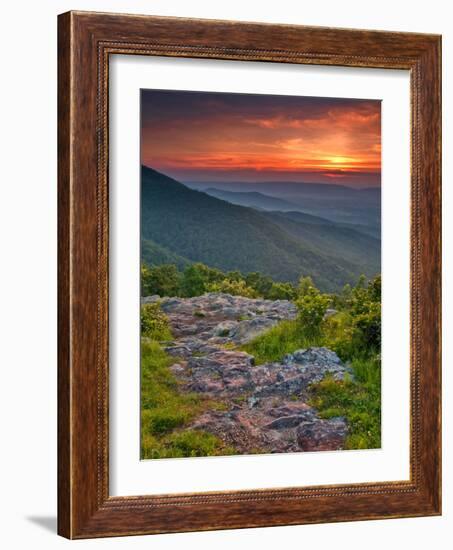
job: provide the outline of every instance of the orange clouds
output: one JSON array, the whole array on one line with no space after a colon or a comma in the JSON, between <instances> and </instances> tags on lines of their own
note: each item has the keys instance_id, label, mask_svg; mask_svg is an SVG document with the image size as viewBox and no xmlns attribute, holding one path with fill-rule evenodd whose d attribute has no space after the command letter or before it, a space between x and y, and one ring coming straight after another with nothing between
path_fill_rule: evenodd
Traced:
<instances>
[{"instance_id":1,"label":"orange clouds","mask_svg":"<svg viewBox=\"0 0 453 550\"><path fill-rule=\"evenodd\" d=\"M376 101L318 99L314 98L287 98L279 96L242 96L238 94L204 94L211 97L211 101L203 101L202 93L186 95L180 103L173 102L166 118L161 106L160 111L144 117L142 129L142 162L183 179L206 177L212 179L217 171L223 179L229 171L235 178L264 172L269 176L299 173L298 179L310 176L312 182L318 173L320 182L323 178L356 181L362 174L365 181L372 173L378 184L381 164L381 124L380 103ZM190 94L186 92L171 92L175 94Z\"/></svg>"}]
</instances>

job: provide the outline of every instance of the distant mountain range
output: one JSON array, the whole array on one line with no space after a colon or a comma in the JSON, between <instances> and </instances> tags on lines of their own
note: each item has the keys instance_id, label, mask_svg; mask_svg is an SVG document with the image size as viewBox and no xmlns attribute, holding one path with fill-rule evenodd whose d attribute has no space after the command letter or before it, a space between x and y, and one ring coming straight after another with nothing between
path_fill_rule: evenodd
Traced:
<instances>
[{"instance_id":1,"label":"distant mountain range","mask_svg":"<svg viewBox=\"0 0 453 550\"><path fill-rule=\"evenodd\" d=\"M255 208L237 205L231 202L191 188L150 168L142 167L141 198L142 260L151 265L174 262L181 270L190 263L198 261L223 270L239 270L245 273L256 271L269 275L276 280L296 282L301 275L310 275L318 286L325 291L337 291L347 282L354 283L361 273L372 276L380 271L380 240L349 226L301 212L265 211L263 206L254 203ZM241 193L258 202L271 204L262 193L253 192L252 198L249 193Z\"/></svg>"},{"instance_id":2,"label":"distant mountain range","mask_svg":"<svg viewBox=\"0 0 453 550\"><path fill-rule=\"evenodd\" d=\"M193 189L201 190L233 203L258 208L278 210L295 210L321 217L340 223L362 225L380 231L381 201L381 191L378 187L361 189L353 188L335 184L326 184L286 182L216 182L215 184L190 182L185 184ZM283 207L270 207L272 198L284 202Z\"/></svg>"},{"instance_id":3,"label":"distant mountain range","mask_svg":"<svg viewBox=\"0 0 453 550\"><path fill-rule=\"evenodd\" d=\"M270 196L264 194L256 191L244 192L236 192L213 188L207 188L204 192L210 195L237 205L252 207L257 209L285 211L297 210L298 206L295 204L285 200Z\"/></svg>"}]
</instances>

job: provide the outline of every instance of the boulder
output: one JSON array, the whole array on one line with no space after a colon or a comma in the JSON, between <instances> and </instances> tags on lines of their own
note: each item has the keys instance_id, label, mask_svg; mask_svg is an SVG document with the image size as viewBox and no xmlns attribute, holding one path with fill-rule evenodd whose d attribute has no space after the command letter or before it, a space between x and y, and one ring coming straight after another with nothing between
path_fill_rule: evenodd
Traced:
<instances>
[{"instance_id":1,"label":"boulder","mask_svg":"<svg viewBox=\"0 0 453 550\"><path fill-rule=\"evenodd\" d=\"M275 325L277 321L268 317L262 316L258 316L251 319L244 320L238 323L236 327L230 332L230 336L233 342L240 344L248 343L260 334Z\"/></svg>"},{"instance_id":2,"label":"boulder","mask_svg":"<svg viewBox=\"0 0 453 550\"><path fill-rule=\"evenodd\" d=\"M214 336L228 337L230 334L236 327L238 323L235 321L222 321L221 323L217 324L214 328L212 332Z\"/></svg>"},{"instance_id":3,"label":"boulder","mask_svg":"<svg viewBox=\"0 0 453 550\"><path fill-rule=\"evenodd\" d=\"M340 417L329 419L317 419L299 424L297 431L297 441L301 450L306 452L315 451L340 450L344 448L344 443L348 430L347 424L345 419Z\"/></svg>"}]
</instances>

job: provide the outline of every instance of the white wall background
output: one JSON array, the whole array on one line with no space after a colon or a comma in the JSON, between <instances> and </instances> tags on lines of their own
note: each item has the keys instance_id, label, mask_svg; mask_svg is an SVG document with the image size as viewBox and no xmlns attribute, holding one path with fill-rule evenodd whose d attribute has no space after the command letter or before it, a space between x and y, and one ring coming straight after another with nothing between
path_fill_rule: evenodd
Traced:
<instances>
[{"instance_id":1,"label":"white wall background","mask_svg":"<svg viewBox=\"0 0 453 550\"><path fill-rule=\"evenodd\" d=\"M228 548L272 548L288 546L322 549L330 547L368 550L406 546L415 550L433 547L443 550L452 547L446 533L453 530L453 486L451 442L452 438L453 386L449 365L453 360L453 349L448 335L452 325L452 277L452 216L447 214L453 207L453 164L447 155L453 145L451 98L453 94L453 28L450 2L440 0L410 1L381 0L377 2L322 0L311 2L284 0L277 2L231 0L222 3L203 0L108 0L46 0L31 2L17 1L2 4L1 18L0 149L0 228L2 268L0 272L0 347L2 380L0 384L0 510L2 547L9 549L30 547L52 549L76 545L80 548L144 548L152 545L159 550L181 546L189 549ZM186 534L70 542L56 536L56 161L56 73L57 59L56 46L57 14L71 9L183 16L438 33L443 34L444 100L444 340L444 517Z\"/></svg>"}]
</instances>

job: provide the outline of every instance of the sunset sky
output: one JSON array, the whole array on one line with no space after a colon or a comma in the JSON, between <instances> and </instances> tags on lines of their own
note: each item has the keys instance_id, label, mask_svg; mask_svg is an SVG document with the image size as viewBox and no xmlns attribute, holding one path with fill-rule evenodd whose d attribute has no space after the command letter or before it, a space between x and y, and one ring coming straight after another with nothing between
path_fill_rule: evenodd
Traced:
<instances>
[{"instance_id":1,"label":"sunset sky","mask_svg":"<svg viewBox=\"0 0 453 550\"><path fill-rule=\"evenodd\" d=\"M374 100L342 99L304 97L192 92L142 90L141 97L142 129L141 142L141 162L181 181L208 182L245 181L249 182L270 181L298 181L340 184L361 187L379 186L381 165L381 102Z\"/></svg>"}]
</instances>

